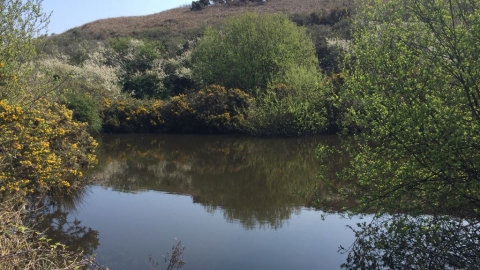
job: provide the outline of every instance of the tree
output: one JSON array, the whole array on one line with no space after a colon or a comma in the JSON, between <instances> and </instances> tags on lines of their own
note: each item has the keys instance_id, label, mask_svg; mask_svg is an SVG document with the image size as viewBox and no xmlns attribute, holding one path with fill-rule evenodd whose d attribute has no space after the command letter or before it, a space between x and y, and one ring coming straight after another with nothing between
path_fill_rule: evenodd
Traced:
<instances>
[{"instance_id":1,"label":"tree","mask_svg":"<svg viewBox=\"0 0 480 270\"><path fill-rule=\"evenodd\" d=\"M248 13L241 16L227 20L221 30L216 30L210 27L205 32L192 54L193 74L203 85L218 84L230 88L238 88L251 93L258 89L265 90L270 84L286 82L282 79L284 75L295 69L301 69L308 73L314 73L317 78L320 76L317 69L318 61L315 55L315 48L313 42L306 32L305 28L298 27L283 14L260 15L253 13Z\"/></svg>"},{"instance_id":2,"label":"tree","mask_svg":"<svg viewBox=\"0 0 480 270\"><path fill-rule=\"evenodd\" d=\"M200 0L198 1L192 1L192 5L191 10L192 10L196 11L201 10L207 6L210 5L210 1L208 0Z\"/></svg>"},{"instance_id":3,"label":"tree","mask_svg":"<svg viewBox=\"0 0 480 270\"><path fill-rule=\"evenodd\" d=\"M354 34L347 61L350 67L346 76L346 86L339 95L340 107L344 111L343 122L345 127L355 126L354 143L346 144L344 151L349 154L350 165L338 176L350 182L349 187L335 191L345 196L357 198L360 204L352 209L358 212L374 211L379 214L397 212L416 214L453 214L457 216L477 216L480 209L480 68L478 61L480 54L480 0L405 0L401 1L361 0L357 5L357 16L354 23ZM321 152L328 159L327 149L322 146ZM333 183L324 174L324 180Z\"/></svg>"},{"instance_id":4,"label":"tree","mask_svg":"<svg viewBox=\"0 0 480 270\"><path fill-rule=\"evenodd\" d=\"M436 216L422 215L414 217L403 214L378 217L369 222L363 222L358 224L359 229L350 228L355 231L357 239L349 249L341 247L340 252L348 252L346 262L341 266L345 269L474 269L480 264L480 248L477 243L480 236L480 224L476 221L453 218L446 216Z\"/></svg>"},{"instance_id":5,"label":"tree","mask_svg":"<svg viewBox=\"0 0 480 270\"><path fill-rule=\"evenodd\" d=\"M166 76L161 58L161 51L158 45L152 42L146 42L139 40L124 38L118 38L111 41L110 45L113 51L109 57L109 65L115 67L120 67L121 73L119 77L122 85L122 91L136 98L142 99L147 98L165 98L169 96L163 84L163 80Z\"/></svg>"},{"instance_id":6,"label":"tree","mask_svg":"<svg viewBox=\"0 0 480 270\"><path fill-rule=\"evenodd\" d=\"M36 55L35 45L39 42L38 36L45 30L49 20L49 15L44 13L41 9L42 0L5 0L0 2L0 80L0 99L18 100L22 100L23 96L25 90L23 86L28 74L28 65Z\"/></svg>"}]
</instances>

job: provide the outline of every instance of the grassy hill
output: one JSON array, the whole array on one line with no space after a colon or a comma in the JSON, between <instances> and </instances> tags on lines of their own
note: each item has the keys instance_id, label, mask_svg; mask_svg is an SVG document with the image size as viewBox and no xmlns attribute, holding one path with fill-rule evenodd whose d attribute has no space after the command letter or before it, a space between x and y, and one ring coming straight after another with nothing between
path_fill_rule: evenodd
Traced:
<instances>
[{"instance_id":1,"label":"grassy hill","mask_svg":"<svg viewBox=\"0 0 480 270\"><path fill-rule=\"evenodd\" d=\"M344 13L352 4L353 0L271 0L262 4L235 4L211 5L200 11L192 11L189 6L181 7L149 15L101 19L67 31L61 34L50 37L54 44L64 48L83 41L100 40L106 40L116 37L129 37L141 39L155 40L163 43L168 50L172 51L187 40L199 36L207 25L219 26L225 18L239 15L246 12L269 13L283 12L289 15L297 24L306 26L311 31L313 36L345 36L347 32L345 23L340 23L344 18Z\"/></svg>"}]
</instances>

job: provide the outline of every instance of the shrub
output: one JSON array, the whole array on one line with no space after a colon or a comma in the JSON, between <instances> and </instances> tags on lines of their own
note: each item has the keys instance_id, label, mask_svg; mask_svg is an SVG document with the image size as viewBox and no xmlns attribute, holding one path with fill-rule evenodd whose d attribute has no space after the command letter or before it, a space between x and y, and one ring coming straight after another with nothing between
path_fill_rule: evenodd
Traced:
<instances>
[{"instance_id":1,"label":"shrub","mask_svg":"<svg viewBox=\"0 0 480 270\"><path fill-rule=\"evenodd\" d=\"M274 14L260 15L252 13L248 13L238 17L228 19L221 31L217 31L212 28L208 28L192 53L193 73L195 78L203 85L219 84L229 88L239 88L252 95L257 89L265 91L272 80L277 81L283 77L286 71L292 68L301 67L305 70L313 70L317 71L318 61L316 57L314 44L304 28L298 27L284 14Z\"/></svg>"},{"instance_id":2,"label":"shrub","mask_svg":"<svg viewBox=\"0 0 480 270\"><path fill-rule=\"evenodd\" d=\"M325 109L325 99L318 95L311 93L311 95L300 95L298 90L289 85L279 84L272 87L265 93L256 99L255 106L251 109L249 117L249 132L257 135L278 136L287 136L310 135L322 133L326 132L328 128L327 113Z\"/></svg>"},{"instance_id":3,"label":"shrub","mask_svg":"<svg viewBox=\"0 0 480 270\"><path fill-rule=\"evenodd\" d=\"M163 80L166 76L163 70L163 60L160 58L162 50L158 44L134 39L120 38L114 39L110 42L111 50L107 58L109 59L108 64L113 67L117 67L121 68L119 76L122 86L122 91L136 98L164 98L168 95L163 84Z\"/></svg>"},{"instance_id":4,"label":"shrub","mask_svg":"<svg viewBox=\"0 0 480 270\"><path fill-rule=\"evenodd\" d=\"M90 95L76 92L70 92L66 94L66 106L73 111L73 119L80 122L84 122L88 123L88 129L90 133L100 133L102 126L102 120L99 114L99 108L98 104Z\"/></svg>"},{"instance_id":5,"label":"shrub","mask_svg":"<svg viewBox=\"0 0 480 270\"><path fill-rule=\"evenodd\" d=\"M106 132L125 132L129 133L134 132L151 132L161 130L165 121L162 116L161 109L163 102L160 100L139 100L132 98L127 98L114 101L113 102L107 99L104 100L103 121L103 130Z\"/></svg>"},{"instance_id":6,"label":"shrub","mask_svg":"<svg viewBox=\"0 0 480 270\"><path fill-rule=\"evenodd\" d=\"M149 72L144 73L138 73L132 76L129 80L124 83L124 90L130 93L132 97L139 99L154 98L159 98L164 99L170 96L170 94L163 86L162 77L155 73Z\"/></svg>"},{"instance_id":7,"label":"shrub","mask_svg":"<svg viewBox=\"0 0 480 270\"><path fill-rule=\"evenodd\" d=\"M197 117L204 129L211 133L220 133L239 132L244 130L246 125L246 112L254 100L246 93L238 89L227 89L224 87L217 85L211 85L205 89L195 93L193 102Z\"/></svg>"},{"instance_id":8,"label":"shrub","mask_svg":"<svg viewBox=\"0 0 480 270\"><path fill-rule=\"evenodd\" d=\"M197 114L196 110L192 107L192 103L188 96L183 94L176 96L172 97L162 108L162 114L165 120L165 131L180 132L191 132L197 130L198 126Z\"/></svg>"},{"instance_id":9,"label":"shrub","mask_svg":"<svg viewBox=\"0 0 480 270\"><path fill-rule=\"evenodd\" d=\"M86 130L86 123L79 123L73 120L72 112L63 105L49 103L45 100L40 100L33 109L12 105L4 101L0 101L0 146L1 150L0 173L0 190L2 194L35 192L66 191L82 183L83 176L82 171L92 165L95 161L95 151L96 143Z\"/></svg>"},{"instance_id":10,"label":"shrub","mask_svg":"<svg viewBox=\"0 0 480 270\"><path fill-rule=\"evenodd\" d=\"M166 60L163 67L166 74L164 81L165 86L169 91L172 95L184 94L189 92L190 90L195 89L196 85L194 79L192 75L191 66L191 48L196 45L196 40L189 40L181 47L176 56Z\"/></svg>"},{"instance_id":11,"label":"shrub","mask_svg":"<svg viewBox=\"0 0 480 270\"><path fill-rule=\"evenodd\" d=\"M83 62L81 66L69 64L69 58L65 56L61 56L42 59L34 64L40 67L37 71L37 80L42 77L47 80L55 78L62 84L58 86L61 89L70 89L76 92L80 92L84 94L89 94L93 97L98 98L115 98L119 96L121 92L119 75L119 68L105 65L105 60L103 54L105 50L101 45L90 53L87 60Z\"/></svg>"}]
</instances>

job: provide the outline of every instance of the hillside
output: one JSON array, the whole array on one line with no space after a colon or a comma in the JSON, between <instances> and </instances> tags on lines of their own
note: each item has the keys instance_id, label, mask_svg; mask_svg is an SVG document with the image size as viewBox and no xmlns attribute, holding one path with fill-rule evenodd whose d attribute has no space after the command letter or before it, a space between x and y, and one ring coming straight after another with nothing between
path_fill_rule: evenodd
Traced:
<instances>
[{"instance_id":1,"label":"hillside","mask_svg":"<svg viewBox=\"0 0 480 270\"><path fill-rule=\"evenodd\" d=\"M51 39L55 44L62 46L70 46L72 41L97 40L106 40L115 37L133 37L143 39L153 39L161 41L169 48L173 48L191 38L201 34L206 25L218 25L226 18L247 12L268 13L284 12L297 19L299 24L308 24L310 14L317 13L321 16L329 13L333 10L345 9L352 5L353 0L343 0L339 1L329 0L270 0L264 4L230 5L211 5L200 11L192 11L189 7L181 7L144 16L118 17L98 20L76 28L71 29L61 34L52 36Z\"/></svg>"}]
</instances>

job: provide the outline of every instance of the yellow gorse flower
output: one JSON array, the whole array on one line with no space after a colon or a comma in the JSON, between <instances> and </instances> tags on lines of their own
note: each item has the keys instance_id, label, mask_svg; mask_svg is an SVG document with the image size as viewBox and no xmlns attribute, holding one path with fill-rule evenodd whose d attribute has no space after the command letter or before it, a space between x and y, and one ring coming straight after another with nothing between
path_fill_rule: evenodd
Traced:
<instances>
[{"instance_id":1,"label":"yellow gorse flower","mask_svg":"<svg viewBox=\"0 0 480 270\"><path fill-rule=\"evenodd\" d=\"M86 132L86 124L76 122L72 120L72 112L62 105L54 104L41 100L30 108L24 109L18 106L14 106L1 99L0 104L0 146L3 150L0 165L0 192L6 192L11 193L20 192L24 193L36 190L47 190L53 188L70 188L72 184L83 176L81 170L91 166L96 162L95 149L98 143Z\"/></svg>"}]
</instances>

